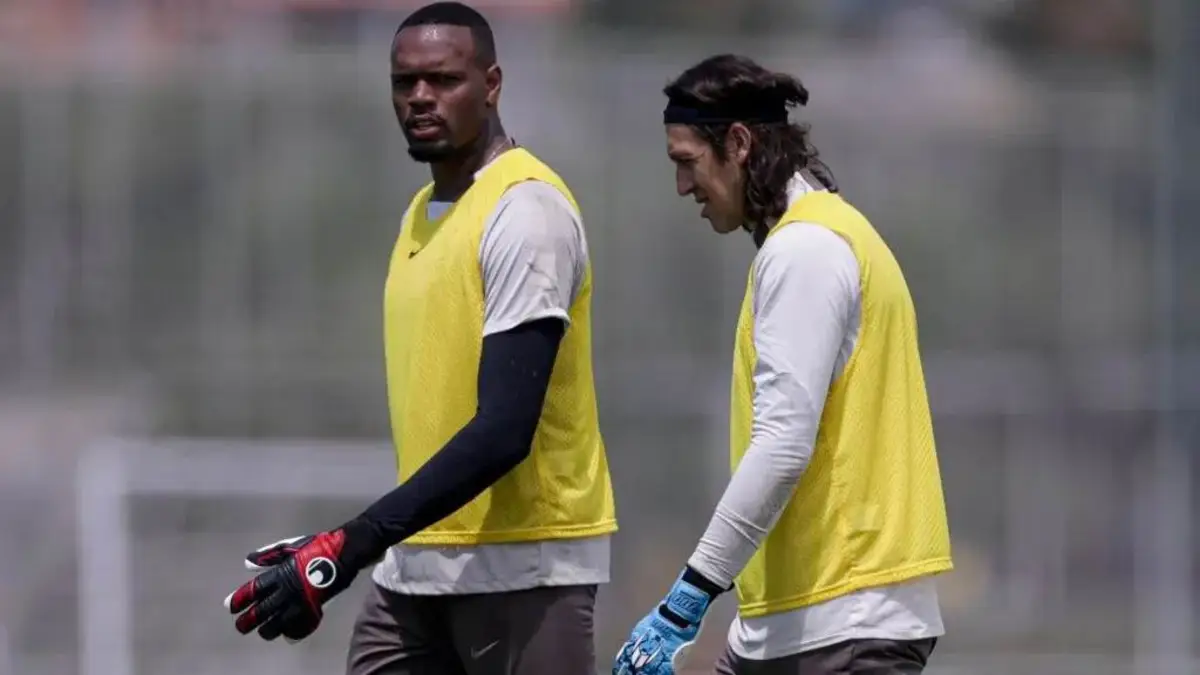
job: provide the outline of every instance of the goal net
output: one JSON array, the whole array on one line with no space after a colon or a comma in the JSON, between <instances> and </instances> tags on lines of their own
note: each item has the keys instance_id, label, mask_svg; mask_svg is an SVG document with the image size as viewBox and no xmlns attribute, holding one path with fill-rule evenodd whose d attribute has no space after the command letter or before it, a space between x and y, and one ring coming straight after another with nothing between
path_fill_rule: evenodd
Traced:
<instances>
[{"instance_id":1,"label":"goal net","mask_svg":"<svg viewBox=\"0 0 1200 675\"><path fill-rule=\"evenodd\" d=\"M160 439L108 441L88 449L78 467L80 675L221 675L236 672L324 675L344 669L345 649L359 594L352 591L330 603L322 629L301 644L267 643L255 636L238 636L221 600L251 574L242 567L242 556L251 549L287 536L304 534L342 522L394 485L393 461L387 444L357 442ZM370 574L360 574L355 585L367 582Z\"/></svg>"}]
</instances>

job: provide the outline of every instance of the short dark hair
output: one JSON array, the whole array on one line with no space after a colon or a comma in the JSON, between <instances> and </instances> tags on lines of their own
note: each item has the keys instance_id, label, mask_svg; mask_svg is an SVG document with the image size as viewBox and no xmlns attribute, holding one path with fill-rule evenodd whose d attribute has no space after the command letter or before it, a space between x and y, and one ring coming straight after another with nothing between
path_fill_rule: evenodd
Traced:
<instances>
[{"instance_id":1,"label":"short dark hair","mask_svg":"<svg viewBox=\"0 0 1200 675\"><path fill-rule=\"evenodd\" d=\"M837 187L831 172L818 157L818 152L809 139L809 125L787 121L787 109L808 104L809 94L799 79L788 74L770 71L749 58L729 53L710 57L687 69L663 89L670 106L712 110L760 110L760 119L778 119L783 121L744 121L754 137L746 169L745 211L748 228L758 236L769 219L781 217L788 207L786 192L787 183L798 170L806 169L829 190L836 191ZM713 149L719 160L727 159L726 135L734 119L689 124Z\"/></svg>"},{"instance_id":2,"label":"short dark hair","mask_svg":"<svg viewBox=\"0 0 1200 675\"><path fill-rule=\"evenodd\" d=\"M401 23L397 30L397 34L405 28L428 25L442 25L466 27L470 29L475 46L476 56L482 65L489 66L496 62L496 50L494 36L490 25L484 16L473 8L460 2L447 1L428 4L416 10Z\"/></svg>"}]
</instances>

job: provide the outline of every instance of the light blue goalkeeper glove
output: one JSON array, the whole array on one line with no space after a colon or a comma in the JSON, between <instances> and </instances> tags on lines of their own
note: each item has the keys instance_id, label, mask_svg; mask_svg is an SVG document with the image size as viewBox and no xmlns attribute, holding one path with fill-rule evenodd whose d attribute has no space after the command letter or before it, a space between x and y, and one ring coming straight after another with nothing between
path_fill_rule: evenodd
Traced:
<instances>
[{"instance_id":1,"label":"light blue goalkeeper glove","mask_svg":"<svg viewBox=\"0 0 1200 675\"><path fill-rule=\"evenodd\" d=\"M675 675L683 666L686 655L698 636L704 616L721 589L688 567L677 580L663 601L635 626L629 638L618 653L612 671L613 675Z\"/></svg>"}]
</instances>

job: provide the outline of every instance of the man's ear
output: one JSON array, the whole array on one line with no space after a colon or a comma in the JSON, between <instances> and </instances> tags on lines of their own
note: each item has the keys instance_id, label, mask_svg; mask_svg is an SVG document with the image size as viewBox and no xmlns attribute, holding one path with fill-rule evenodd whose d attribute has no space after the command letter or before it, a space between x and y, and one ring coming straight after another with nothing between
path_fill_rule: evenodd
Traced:
<instances>
[{"instance_id":1,"label":"man's ear","mask_svg":"<svg viewBox=\"0 0 1200 675\"><path fill-rule=\"evenodd\" d=\"M727 132L725 141L727 157L738 165L744 165L748 158L753 144L753 137L748 127L740 122L733 122Z\"/></svg>"},{"instance_id":2,"label":"man's ear","mask_svg":"<svg viewBox=\"0 0 1200 675\"><path fill-rule=\"evenodd\" d=\"M489 108L497 108L502 87L503 74L499 64L494 64L489 67L485 73L485 84L487 91L486 101Z\"/></svg>"}]
</instances>

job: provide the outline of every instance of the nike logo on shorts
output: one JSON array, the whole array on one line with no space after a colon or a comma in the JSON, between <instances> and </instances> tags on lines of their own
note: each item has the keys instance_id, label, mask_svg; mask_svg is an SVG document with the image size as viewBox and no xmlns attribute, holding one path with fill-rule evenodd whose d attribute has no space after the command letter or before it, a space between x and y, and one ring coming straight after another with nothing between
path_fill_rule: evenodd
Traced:
<instances>
[{"instance_id":1,"label":"nike logo on shorts","mask_svg":"<svg viewBox=\"0 0 1200 675\"><path fill-rule=\"evenodd\" d=\"M470 652L472 660L478 659L499 644L500 640L496 640L479 649L472 648Z\"/></svg>"}]
</instances>

